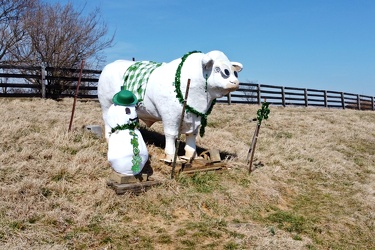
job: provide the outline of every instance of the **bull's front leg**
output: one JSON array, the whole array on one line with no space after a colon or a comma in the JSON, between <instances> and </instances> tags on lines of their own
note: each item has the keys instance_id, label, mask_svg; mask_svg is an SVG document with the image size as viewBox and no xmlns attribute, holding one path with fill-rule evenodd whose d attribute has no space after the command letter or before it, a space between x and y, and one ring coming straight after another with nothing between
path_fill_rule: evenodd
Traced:
<instances>
[{"instance_id":1,"label":"bull's front leg","mask_svg":"<svg viewBox=\"0 0 375 250\"><path fill-rule=\"evenodd\" d=\"M166 144L165 147L165 151L166 157L165 155L165 160L169 161L173 161L176 148L176 138L177 136L169 134L165 134L165 140ZM184 150L185 148L185 157L188 158L196 157L196 138L197 134L196 133L192 133L190 134L186 134L186 144Z\"/></svg>"},{"instance_id":2,"label":"bull's front leg","mask_svg":"<svg viewBox=\"0 0 375 250\"><path fill-rule=\"evenodd\" d=\"M197 133L189 133L191 134L186 134L186 144L184 150L185 148L185 157L189 158L196 157L196 139Z\"/></svg>"},{"instance_id":3,"label":"bull's front leg","mask_svg":"<svg viewBox=\"0 0 375 250\"><path fill-rule=\"evenodd\" d=\"M165 139L166 143L165 148L165 155L166 153L165 159L168 161L173 161L176 148L176 140L177 136L172 129L164 128ZM184 148L185 150L185 158L189 159L193 157L196 157L196 138L198 133L198 129L194 129L196 130L192 133L190 133L186 134L186 144Z\"/></svg>"}]
</instances>

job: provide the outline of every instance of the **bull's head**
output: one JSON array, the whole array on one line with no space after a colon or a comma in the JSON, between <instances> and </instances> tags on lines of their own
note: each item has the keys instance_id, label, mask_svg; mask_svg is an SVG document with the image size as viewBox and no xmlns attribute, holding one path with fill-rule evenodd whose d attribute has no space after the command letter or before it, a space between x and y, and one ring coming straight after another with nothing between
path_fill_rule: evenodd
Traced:
<instances>
[{"instance_id":1,"label":"bull's head","mask_svg":"<svg viewBox=\"0 0 375 250\"><path fill-rule=\"evenodd\" d=\"M204 77L207 78L207 89L214 98L218 98L238 89L239 87L238 72L242 71L242 64L237 62L230 62L223 52L217 51L212 51L204 55L202 62Z\"/></svg>"}]
</instances>

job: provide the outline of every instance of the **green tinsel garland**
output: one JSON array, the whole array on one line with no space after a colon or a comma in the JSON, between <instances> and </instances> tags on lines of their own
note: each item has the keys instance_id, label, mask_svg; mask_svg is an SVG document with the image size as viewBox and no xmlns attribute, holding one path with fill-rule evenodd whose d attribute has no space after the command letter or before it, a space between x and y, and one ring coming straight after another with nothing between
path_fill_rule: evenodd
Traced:
<instances>
[{"instance_id":1,"label":"green tinsel garland","mask_svg":"<svg viewBox=\"0 0 375 250\"><path fill-rule=\"evenodd\" d=\"M184 63L188 56L194 53L202 53L199 51L193 51L188 53L183 56L179 65L176 71L175 80L174 84L175 86L176 97L182 105L184 102L184 98L183 96L180 88L181 84L180 80L181 74L181 70ZM207 120L208 116L211 112L216 102L216 99L214 99L211 104L211 105L205 114L202 113L196 110L192 107L186 104L186 112L190 112L200 117L201 117L201 121L200 136L203 137L205 132L205 128L207 124Z\"/></svg>"},{"instance_id":2,"label":"green tinsel garland","mask_svg":"<svg viewBox=\"0 0 375 250\"><path fill-rule=\"evenodd\" d=\"M134 130L130 130L129 133L129 134L133 136L131 140L131 144L133 145L133 152L132 165L133 163L131 170L136 173L140 171L140 165L142 161L142 159L139 155L140 151L138 147L139 145L138 140L138 136L135 132Z\"/></svg>"},{"instance_id":3,"label":"green tinsel garland","mask_svg":"<svg viewBox=\"0 0 375 250\"><path fill-rule=\"evenodd\" d=\"M269 105L269 103L265 102L263 102L262 105L261 110L260 108L257 112L257 116L258 124L261 125L263 119L267 120L270 112Z\"/></svg>"},{"instance_id":4,"label":"green tinsel garland","mask_svg":"<svg viewBox=\"0 0 375 250\"><path fill-rule=\"evenodd\" d=\"M129 133L132 136L131 143L133 147L133 152L132 165L133 163L131 170L136 173L140 171L140 165L142 161L142 159L139 154L140 152L139 147L138 149L139 144L138 140L138 136L135 132L134 129L139 128L139 123L138 121L134 121L128 124L118 125L110 130L113 133L118 130L130 130Z\"/></svg>"},{"instance_id":5,"label":"green tinsel garland","mask_svg":"<svg viewBox=\"0 0 375 250\"><path fill-rule=\"evenodd\" d=\"M137 121L132 121L132 122L125 124L121 125L117 125L117 126L111 129L111 133L113 133L118 130L125 130L129 129L130 130L134 130L135 128L139 128L139 122Z\"/></svg>"}]
</instances>

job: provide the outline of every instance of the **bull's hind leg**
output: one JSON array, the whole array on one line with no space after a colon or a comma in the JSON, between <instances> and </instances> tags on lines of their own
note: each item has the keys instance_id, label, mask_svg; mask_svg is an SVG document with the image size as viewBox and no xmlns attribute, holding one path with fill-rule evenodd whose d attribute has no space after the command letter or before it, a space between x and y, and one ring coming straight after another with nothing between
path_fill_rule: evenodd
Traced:
<instances>
[{"instance_id":1,"label":"bull's hind leg","mask_svg":"<svg viewBox=\"0 0 375 250\"><path fill-rule=\"evenodd\" d=\"M177 136L165 133L165 143L166 141L165 148L165 160L168 161L172 161L174 160L175 148L175 140Z\"/></svg>"},{"instance_id":2,"label":"bull's hind leg","mask_svg":"<svg viewBox=\"0 0 375 250\"><path fill-rule=\"evenodd\" d=\"M106 120L107 118L108 109L106 110L103 109L103 114L104 128L105 138L107 139L107 143L108 142L111 131L111 127L108 125Z\"/></svg>"}]
</instances>

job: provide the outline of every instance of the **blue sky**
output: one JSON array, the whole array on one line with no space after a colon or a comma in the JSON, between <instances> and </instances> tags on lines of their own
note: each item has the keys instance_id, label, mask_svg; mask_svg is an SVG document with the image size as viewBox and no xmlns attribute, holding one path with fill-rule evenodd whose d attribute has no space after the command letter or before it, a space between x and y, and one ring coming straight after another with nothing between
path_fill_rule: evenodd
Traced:
<instances>
[{"instance_id":1,"label":"blue sky","mask_svg":"<svg viewBox=\"0 0 375 250\"><path fill-rule=\"evenodd\" d=\"M103 19L107 24L111 32L116 32L114 46L104 51L108 62L118 59L150 60L160 62L167 62L182 56L189 51L196 50L207 52L214 50L221 50L233 61L241 62L245 69L238 75L241 82L253 81L257 83L283 86L329 90L375 96L375 0L239 0L235 1L209 0L106 0L73 0L73 4L79 8L86 4L85 11L90 12L96 7L100 7ZM65 4L69 0L48 0Z\"/></svg>"}]
</instances>

